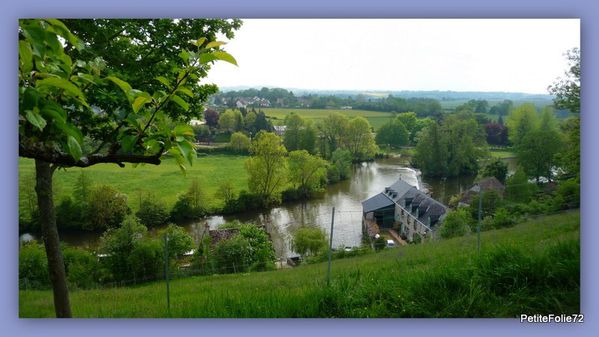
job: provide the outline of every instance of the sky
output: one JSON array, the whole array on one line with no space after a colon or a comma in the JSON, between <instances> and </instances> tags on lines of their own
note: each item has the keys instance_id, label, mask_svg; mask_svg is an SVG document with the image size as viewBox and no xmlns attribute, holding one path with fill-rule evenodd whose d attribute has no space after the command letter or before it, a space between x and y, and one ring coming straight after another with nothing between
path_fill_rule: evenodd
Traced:
<instances>
[{"instance_id":1,"label":"sky","mask_svg":"<svg viewBox=\"0 0 599 337\"><path fill-rule=\"evenodd\" d=\"M222 88L235 86L292 88L314 90L349 90L372 91L413 90L490 91L546 94L548 85L564 74L568 64L564 54L568 49L580 46L580 19L243 19L244 23L232 40L222 39L228 43L223 48L237 59L238 67L222 62L213 66L206 81Z\"/></svg>"}]
</instances>

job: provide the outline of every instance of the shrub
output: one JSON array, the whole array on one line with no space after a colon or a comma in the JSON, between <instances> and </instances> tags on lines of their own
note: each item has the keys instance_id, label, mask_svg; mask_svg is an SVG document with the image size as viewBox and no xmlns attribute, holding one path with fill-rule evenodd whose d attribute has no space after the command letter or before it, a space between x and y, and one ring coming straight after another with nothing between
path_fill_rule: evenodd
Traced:
<instances>
[{"instance_id":1,"label":"shrub","mask_svg":"<svg viewBox=\"0 0 599 337\"><path fill-rule=\"evenodd\" d=\"M322 250L326 247L327 243L326 239L325 234L322 229L315 227L301 227L293 233L293 240L292 244L293 250L303 256L310 255L316 255Z\"/></svg>"},{"instance_id":2,"label":"shrub","mask_svg":"<svg viewBox=\"0 0 599 337\"><path fill-rule=\"evenodd\" d=\"M84 224L83 228L89 230L104 230L108 228L116 228L130 212L127 202L127 197L112 187L107 185L102 185L94 189L90 194L89 207L87 207L86 216L87 220Z\"/></svg>"},{"instance_id":3,"label":"shrub","mask_svg":"<svg viewBox=\"0 0 599 337\"><path fill-rule=\"evenodd\" d=\"M580 204L580 184L575 180L566 180L559 185L553 202L555 210L562 210L567 209L578 208Z\"/></svg>"},{"instance_id":4,"label":"shrub","mask_svg":"<svg viewBox=\"0 0 599 337\"><path fill-rule=\"evenodd\" d=\"M56 208L56 219L57 225L60 230L80 230L85 227L85 223L87 222L86 216L86 212L87 204L80 202L75 202L70 196L65 196L60 202Z\"/></svg>"},{"instance_id":5,"label":"shrub","mask_svg":"<svg viewBox=\"0 0 599 337\"><path fill-rule=\"evenodd\" d=\"M46 289L50 287L50 282L46 254L43 245L39 244L35 241L31 241L21 246L19 254L19 289Z\"/></svg>"},{"instance_id":6,"label":"shrub","mask_svg":"<svg viewBox=\"0 0 599 337\"><path fill-rule=\"evenodd\" d=\"M126 279L132 279L135 281L153 280L160 276L163 269L164 257L164 251L163 246L159 240L155 239L143 239L136 242L135 243L130 253L126 258L127 263L131 274L127 275Z\"/></svg>"},{"instance_id":7,"label":"shrub","mask_svg":"<svg viewBox=\"0 0 599 337\"><path fill-rule=\"evenodd\" d=\"M249 254L250 247L248 240L236 234L234 237L227 240L224 240L217 243L214 249L214 255L217 262L219 273L233 273L246 271L249 267L249 263L246 259Z\"/></svg>"},{"instance_id":8,"label":"shrub","mask_svg":"<svg viewBox=\"0 0 599 337\"><path fill-rule=\"evenodd\" d=\"M191 185L186 193L180 195L171 212L171 219L176 222L197 219L206 214L206 199L204 191L197 179L194 179Z\"/></svg>"},{"instance_id":9,"label":"shrub","mask_svg":"<svg viewBox=\"0 0 599 337\"><path fill-rule=\"evenodd\" d=\"M96 257L92 253L82 249L65 245L62 248L64 261L69 287L76 288L91 288L95 286L104 279L104 274Z\"/></svg>"},{"instance_id":10,"label":"shrub","mask_svg":"<svg viewBox=\"0 0 599 337\"><path fill-rule=\"evenodd\" d=\"M158 237L163 241L164 235L168 235L168 250L170 258L175 258L181 256L192 249L194 245L193 239L185 230L185 229L174 224L170 224L165 228L158 232Z\"/></svg>"},{"instance_id":11,"label":"shrub","mask_svg":"<svg viewBox=\"0 0 599 337\"><path fill-rule=\"evenodd\" d=\"M240 132L236 132L231 135L230 141L228 146L235 152L238 153L248 153L249 148L251 143L249 138L244 134Z\"/></svg>"},{"instance_id":12,"label":"shrub","mask_svg":"<svg viewBox=\"0 0 599 337\"><path fill-rule=\"evenodd\" d=\"M442 238L449 238L458 236L462 236L471 231L471 226L473 221L469 214L465 208L461 208L456 210L449 212L446 216L439 230Z\"/></svg>"},{"instance_id":13,"label":"shrub","mask_svg":"<svg viewBox=\"0 0 599 337\"><path fill-rule=\"evenodd\" d=\"M165 205L161 202L157 200L152 197L148 197L142 201L139 209L136 215L139 219L141 223L148 227L153 227L161 225L167 222L169 215Z\"/></svg>"}]
</instances>

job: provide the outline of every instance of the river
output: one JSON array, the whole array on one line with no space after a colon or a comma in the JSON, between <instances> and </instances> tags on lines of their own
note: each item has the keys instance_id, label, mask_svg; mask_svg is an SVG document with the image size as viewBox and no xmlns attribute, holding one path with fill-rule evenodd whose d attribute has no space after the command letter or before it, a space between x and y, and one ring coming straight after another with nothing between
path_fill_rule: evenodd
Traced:
<instances>
[{"instance_id":1,"label":"river","mask_svg":"<svg viewBox=\"0 0 599 337\"><path fill-rule=\"evenodd\" d=\"M249 212L225 216L214 215L184 226L197 243L206 227L213 229L226 222L236 220L264 225L271 237L278 258L295 255L290 246L291 236L296 229L302 226L320 226L329 236L332 214L332 208L335 207L335 214L333 236L333 247L352 247L361 245L362 234L361 223L362 211L361 202L383 190L394 182L400 177L413 185L418 185L420 177L417 172L409 167L409 157L397 156L355 165L350 179L328 186L323 194L317 198L303 202L290 203L262 212ZM434 198L446 204L451 196L458 193L472 185L475 176L461 177L444 179L423 177L420 183L422 188L428 189ZM89 248L97 247L101 235L94 233L62 233L61 239L71 245Z\"/></svg>"}]
</instances>

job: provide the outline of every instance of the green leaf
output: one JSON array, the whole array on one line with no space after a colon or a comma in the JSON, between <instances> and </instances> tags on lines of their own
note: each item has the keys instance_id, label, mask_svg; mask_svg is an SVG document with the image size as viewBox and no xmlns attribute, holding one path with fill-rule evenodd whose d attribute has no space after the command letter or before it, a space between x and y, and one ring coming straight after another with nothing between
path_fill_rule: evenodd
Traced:
<instances>
[{"instance_id":1,"label":"green leaf","mask_svg":"<svg viewBox=\"0 0 599 337\"><path fill-rule=\"evenodd\" d=\"M45 117L50 120L60 128L63 129L66 122L67 114L57 103L51 102L41 107L41 114Z\"/></svg>"},{"instance_id":2,"label":"green leaf","mask_svg":"<svg viewBox=\"0 0 599 337\"><path fill-rule=\"evenodd\" d=\"M212 48L218 47L222 45L224 45L227 43L220 41L215 41L208 43L205 48L207 49Z\"/></svg>"},{"instance_id":3,"label":"green leaf","mask_svg":"<svg viewBox=\"0 0 599 337\"><path fill-rule=\"evenodd\" d=\"M36 85L38 88L49 87L53 87L57 88L62 89L68 94L76 97L80 99L85 103L85 98L83 94L79 88L74 84L66 79L55 77L50 77L38 80ZM87 106L87 103L84 104Z\"/></svg>"},{"instance_id":4,"label":"green leaf","mask_svg":"<svg viewBox=\"0 0 599 337\"><path fill-rule=\"evenodd\" d=\"M178 56L186 63L188 62L190 55L186 50L182 50L179 54Z\"/></svg>"},{"instance_id":5,"label":"green leaf","mask_svg":"<svg viewBox=\"0 0 599 337\"><path fill-rule=\"evenodd\" d=\"M179 124L174 128L173 133L176 136L193 137L194 133L193 129L190 125L186 124Z\"/></svg>"},{"instance_id":6,"label":"green leaf","mask_svg":"<svg viewBox=\"0 0 599 337\"><path fill-rule=\"evenodd\" d=\"M30 73L33 67L33 60L31 46L29 43L23 40L19 40L19 65L23 73Z\"/></svg>"},{"instance_id":7,"label":"green leaf","mask_svg":"<svg viewBox=\"0 0 599 337\"><path fill-rule=\"evenodd\" d=\"M189 104L186 102L180 97L176 95L172 95L171 98L171 100L177 104L185 110L185 111L189 110Z\"/></svg>"},{"instance_id":8,"label":"green leaf","mask_svg":"<svg viewBox=\"0 0 599 337\"><path fill-rule=\"evenodd\" d=\"M141 107L148 103L152 101L152 98L148 96L145 96L141 95L137 97L132 104L133 111L136 113L138 112Z\"/></svg>"},{"instance_id":9,"label":"green leaf","mask_svg":"<svg viewBox=\"0 0 599 337\"><path fill-rule=\"evenodd\" d=\"M137 139L137 136L133 135L125 135L120 139L121 149L126 153L130 153L134 147Z\"/></svg>"},{"instance_id":10,"label":"green leaf","mask_svg":"<svg viewBox=\"0 0 599 337\"><path fill-rule=\"evenodd\" d=\"M70 154L77 162L80 159L82 155L82 151L79 143L74 137L69 135L67 138L67 147Z\"/></svg>"},{"instance_id":11,"label":"green leaf","mask_svg":"<svg viewBox=\"0 0 599 337\"><path fill-rule=\"evenodd\" d=\"M169 80L162 76L160 76L156 77L156 81L157 80L164 85L170 90L171 89L171 85Z\"/></svg>"},{"instance_id":12,"label":"green leaf","mask_svg":"<svg viewBox=\"0 0 599 337\"><path fill-rule=\"evenodd\" d=\"M193 163L193 159L196 154L193 145L189 141L185 140L177 143L177 146L181 154L187 161L190 165L190 167Z\"/></svg>"},{"instance_id":13,"label":"green leaf","mask_svg":"<svg viewBox=\"0 0 599 337\"><path fill-rule=\"evenodd\" d=\"M36 107L34 107L33 110L28 110L26 113L26 118L30 123L36 127L41 131L45 128L46 124L47 124L45 119L39 114L39 109Z\"/></svg>"},{"instance_id":14,"label":"green leaf","mask_svg":"<svg viewBox=\"0 0 599 337\"><path fill-rule=\"evenodd\" d=\"M132 96L131 98L130 92L132 88L129 83L118 78L113 76L109 76L105 78L105 79L110 81L117 85L123 91L130 102L132 101Z\"/></svg>"},{"instance_id":15,"label":"green leaf","mask_svg":"<svg viewBox=\"0 0 599 337\"><path fill-rule=\"evenodd\" d=\"M206 38L204 37L202 37L198 39L194 42L194 46L195 45L199 47L206 41Z\"/></svg>"},{"instance_id":16,"label":"green leaf","mask_svg":"<svg viewBox=\"0 0 599 337\"><path fill-rule=\"evenodd\" d=\"M180 92L188 96L188 97L193 98L194 96L193 92L190 89L186 87L179 87L176 92Z\"/></svg>"},{"instance_id":17,"label":"green leaf","mask_svg":"<svg viewBox=\"0 0 599 337\"><path fill-rule=\"evenodd\" d=\"M212 61L216 60L216 57L211 53L202 53L199 58L200 64L205 64Z\"/></svg>"},{"instance_id":18,"label":"green leaf","mask_svg":"<svg viewBox=\"0 0 599 337\"><path fill-rule=\"evenodd\" d=\"M226 52L222 51L215 51L211 53L216 57L216 59L228 62L237 66L238 65L237 62L233 56Z\"/></svg>"}]
</instances>

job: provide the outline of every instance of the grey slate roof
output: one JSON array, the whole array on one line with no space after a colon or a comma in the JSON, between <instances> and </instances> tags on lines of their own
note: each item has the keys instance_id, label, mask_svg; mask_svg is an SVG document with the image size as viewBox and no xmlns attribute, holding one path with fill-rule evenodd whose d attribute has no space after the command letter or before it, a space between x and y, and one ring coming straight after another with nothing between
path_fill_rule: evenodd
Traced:
<instances>
[{"instance_id":1,"label":"grey slate roof","mask_svg":"<svg viewBox=\"0 0 599 337\"><path fill-rule=\"evenodd\" d=\"M394 203L398 204L413 214L423 224L433 227L447 211L447 207L411 185L399 178L397 182L386 188L384 192L378 194L362 202L363 208L363 213L366 213L390 206ZM417 213L411 212L412 210L417 211Z\"/></svg>"},{"instance_id":2,"label":"grey slate roof","mask_svg":"<svg viewBox=\"0 0 599 337\"><path fill-rule=\"evenodd\" d=\"M383 193L380 193L362 202L363 213L368 213L376 210L394 205L394 202L387 196Z\"/></svg>"}]
</instances>

